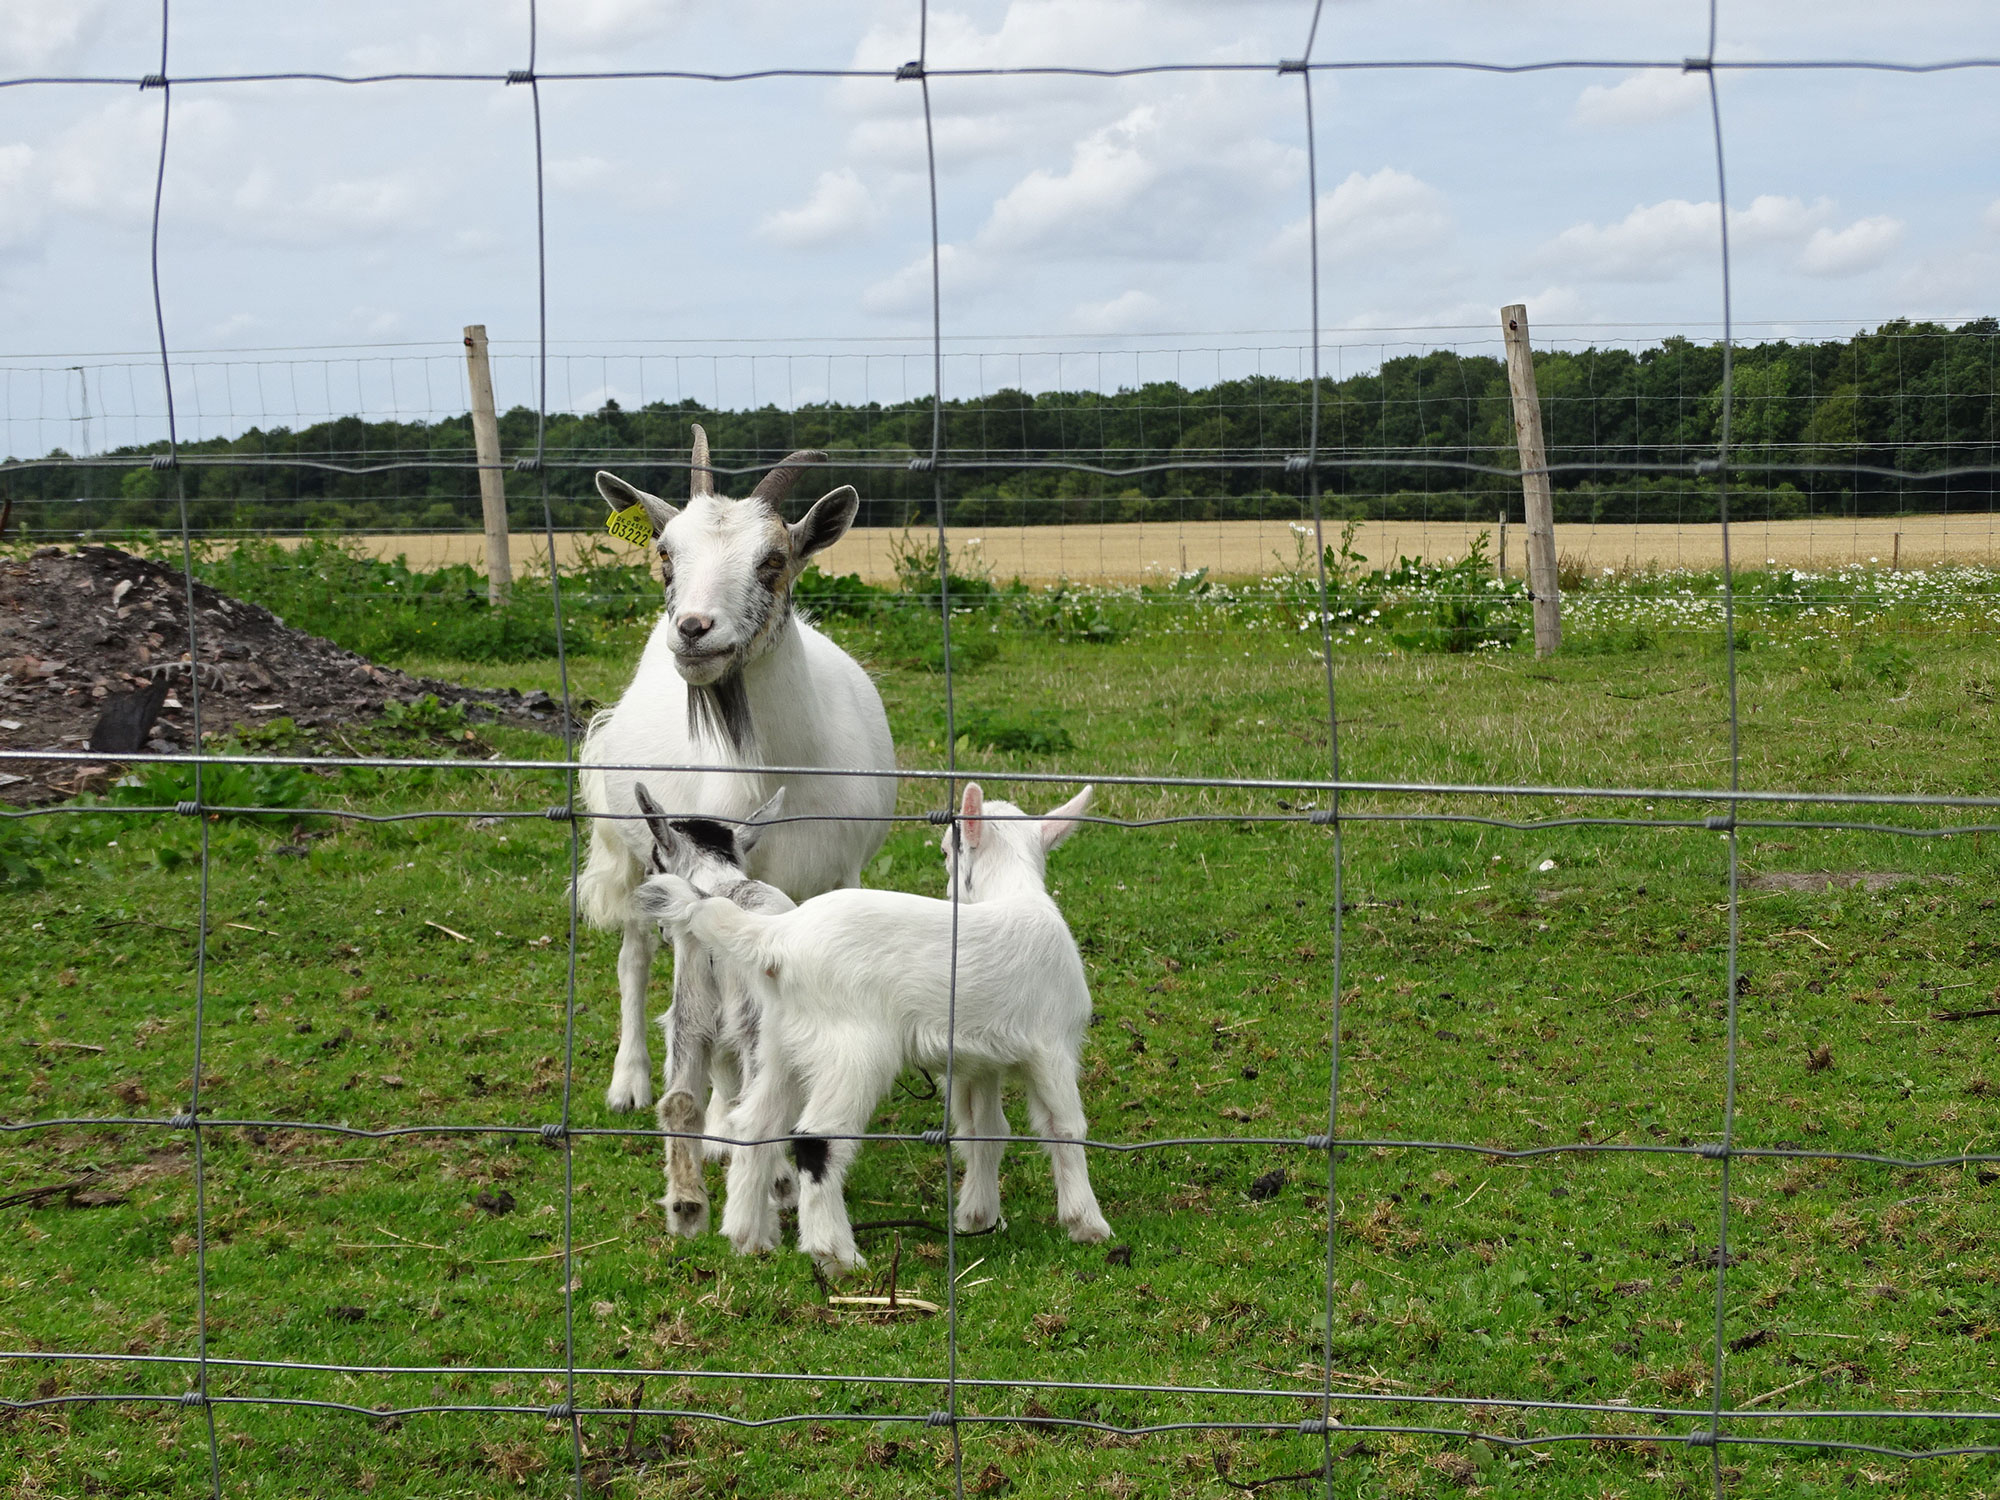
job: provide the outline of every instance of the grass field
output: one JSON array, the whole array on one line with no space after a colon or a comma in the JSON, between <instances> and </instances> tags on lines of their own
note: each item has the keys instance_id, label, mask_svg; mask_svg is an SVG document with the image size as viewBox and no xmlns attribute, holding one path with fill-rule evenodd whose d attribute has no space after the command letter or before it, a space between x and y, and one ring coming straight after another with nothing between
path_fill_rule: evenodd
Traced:
<instances>
[{"instance_id":1,"label":"grass field","mask_svg":"<svg viewBox=\"0 0 2000 1500\"><path fill-rule=\"evenodd\" d=\"M1258 1494L1321 1493L1319 1439L1278 1430L1114 1432L1033 1422L1298 1424L1330 1363L1342 1423L1462 1428L1529 1442L1335 1432L1335 1495L1670 1496L1709 1493L1710 1453L1684 1444L1711 1404L1720 1166L1690 1148L1720 1138L1726 1082L1728 838L1706 828L1499 827L1387 819L1343 826L1341 1061L1328 1344L1328 1157L1291 1145L1166 1146L1091 1159L1115 1249L1073 1246L1055 1229L1045 1161L1017 1146L1002 1169L1008 1228L958 1244L959 1368L963 1414L1028 1419L962 1427L969 1492L1208 1497L1307 1470ZM639 1137L416 1133L379 1141L276 1127L204 1130L208 1351L215 1360L411 1366L409 1374L212 1368L226 1494L555 1495L570 1485L570 1429L543 1410L566 1397L562 1211L570 1178L576 1404L678 1414L582 1417L588 1486L610 1496L948 1495L949 1436L920 1424L939 1387L835 1378L943 1376L944 1320L834 1305L795 1252L751 1260L661 1232L659 1143ZM214 820L201 1099L216 1119L535 1127L561 1118L572 1050L576 1126L646 1125L603 1109L615 1029L614 939L581 934L574 1047L564 1041L569 831L540 817L383 822ZM1335 918L1332 832L1285 816L1325 805L1307 793L1115 786L1098 803L1116 820L1223 812L1224 821L1083 832L1055 855L1052 879L1088 962L1099 1020L1086 1047L1085 1103L1098 1139L1297 1138L1327 1129ZM1736 1144L1923 1157L2000 1151L2000 1017L1941 1018L2000 1006L2000 880L1993 838L1812 829L1841 808L1747 808L1787 826L1743 830ZM1996 1440L1996 1424L1799 1414L2000 1410L2000 1170L1779 1157L1733 1163L1723 1397L1729 1433L1932 1449ZM1614 579L1579 595L1564 654L1544 663L1490 630L1456 653L1382 602L1349 606L1336 651L1342 773L1353 780L1701 789L1727 784L1730 740L1713 577ZM996 791L1011 771L1320 779L1330 754L1317 629L1282 588L1255 597L1015 599L957 620L959 760ZM7 826L0 1118L163 1117L183 1106L192 1060L199 827L108 810ZM1993 574L1745 578L1739 697L1745 787L1997 794ZM0 1347L128 1357L0 1362L5 1398L187 1391L195 1346L196 1186L187 1132L85 1124L0 1136ZM22 1495L190 1495L208 1483L205 1415L166 1400L39 1405L0 1426L0 1490ZM1996 1460L1724 1445L1732 1495L2000 1495ZM561 777L466 764L414 772L247 773L250 794L335 809L537 812L563 799ZM879 612L828 625L877 672L906 767L945 762L942 682L922 650L930 625ZM1356 793L1345 812L1702 819L1712 802ZM934 1147L870 1146L849 1179L855 1219L943 1221L944 1165ZM363 749L549 755L556 743L425 713L343 731ZM909 1227L865 1235L872 1265L853 1288L944 1301L943 1235ZM893 833L868 882L938 894L936 831L914 822ZM620 626L574 665L579 692L617 695L644 627ZM432 675L553 689L554 664L420 663ZM891 1132L939 1123L914 1077L877 1118ZM512 1413L367 1415L257 1402L308 1399L376 1411L488 1402ZM1489 1154L1577 1142L1690 1147L1684 1154ZM1853 820L1926 829L1982 815L1873 807ZM279 723L255 736L274 751L341 749ZM1089 1391L1089 1381L1265 1393ZM907 782L905 813L939 805L932 784ZM1626 1433L1622 1445L1540 1442L1571 1433Z\"/></svg>"}]
</instances>

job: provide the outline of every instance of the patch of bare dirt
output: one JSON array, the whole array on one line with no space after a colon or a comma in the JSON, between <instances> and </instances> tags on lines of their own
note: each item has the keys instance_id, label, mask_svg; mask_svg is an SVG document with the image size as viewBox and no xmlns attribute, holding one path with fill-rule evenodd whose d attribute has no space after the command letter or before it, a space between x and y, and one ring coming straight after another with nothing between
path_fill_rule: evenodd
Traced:
<instances>
[{"instance_id":1,"label":"patch of bare dirt","mask_svg":"<svg viewBox=\"0 0 2000 1500\"><path fill-rule=\"evenodd\" d=\"M562 706L545 693L479 689L411 676L286 625L272 613L196 582L192 593L201 658L198 667L188 657L188 587L181 571L110 546L92 545L69 550L50 546L24 559L0 560L0 750L83 750L112 700L166 682L167 692L142 748L166 754L193 748L191 676L198 669L203 735L213 735L289 717L303 729L330 727L377 715L391 699L409 704L425 695L466 706L468 723L501 722L560 733ZM101 787L111 772L107 766L0 759L0 801L33 806Z\"/></svg>"},{"instance_id":2,"label":"patch of bare dirt","mask_svg":"<svg viewBox=\"0 0 2000 1500\"><path fill-rule=\"evenodd\" d=\"M1857 889L1875 892L1900 884L1932 878L1912 873L1868 871L1765 872L1748 875L1742 883L1751 891L1822 892L1834 890Z\"/></svg>"}]
</instances>

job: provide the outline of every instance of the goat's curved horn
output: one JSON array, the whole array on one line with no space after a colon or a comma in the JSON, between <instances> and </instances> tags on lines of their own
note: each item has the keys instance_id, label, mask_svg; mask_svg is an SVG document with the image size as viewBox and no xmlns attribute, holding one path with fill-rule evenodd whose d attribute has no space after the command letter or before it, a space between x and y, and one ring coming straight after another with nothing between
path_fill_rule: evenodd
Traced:
<instances>
[{"instance_id":1,"label":"goat's curved horn","mask_svg":"<svg viewBox=\"0 0 2000 1500\"><path fill-rule=\"evenodd\" d=\"M710 458L707 434L701 425L693 423L690 477L690 499L696 499L717 494L714 474L709 468Z\"/></svg>"},{"instance_id":2,"label":"goat's curved horn","mask_svg":"<svg viewBox=\"0 0 2000 1500\"><path fill-rule=\"evenodd\" d=\"M816 450L799 450L790 454L759 481L750 498L764 501L775 507L783 502L804 470L809 466L827 462L827 453Z\"/></svg>"}]
</instances>

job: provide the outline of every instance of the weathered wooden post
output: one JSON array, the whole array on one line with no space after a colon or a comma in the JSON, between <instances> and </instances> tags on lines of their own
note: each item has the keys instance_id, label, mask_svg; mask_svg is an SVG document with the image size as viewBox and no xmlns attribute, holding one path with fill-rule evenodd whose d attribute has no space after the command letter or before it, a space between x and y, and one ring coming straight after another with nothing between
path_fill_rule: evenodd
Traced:
<instances>
[{"instance_id":1,"label":"weathered wooden post","mask_svg":"<svg viewBox=\"0 0 2000 1500\"><path fill-rule=\"evenodd\" d=\"M501 459L494 393L488 357L485 325L468 325L464 331L471 396L471 415L481 492L490 604L503 605L510 595L512 579L504 475L499 466Z\"/></svg>"},{"instance_id":2,"label":"weathered wooden post","mask_svg":"<svg viewBox=\"0 0 2000 1500\"><path fill-rule=\"evenodd\" d=\"M1537 657L1552 655L1560 644L1560 605L1551 493L1525 304L1504 306L1501 313L1522 478L1527 539L1528 577L1532 602Z\"/></svg>"}]
</instances>

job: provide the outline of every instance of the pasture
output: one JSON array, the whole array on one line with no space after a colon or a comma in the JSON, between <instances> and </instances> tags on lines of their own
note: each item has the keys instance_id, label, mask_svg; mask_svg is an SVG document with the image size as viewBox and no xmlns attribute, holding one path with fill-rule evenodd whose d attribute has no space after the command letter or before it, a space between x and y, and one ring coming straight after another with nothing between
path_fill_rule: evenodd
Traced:
<instances>
[{"instance_id":1,"label":"pasture","mask_svg":"<svg viewBox=\"0 0 2000 1500\"><path fill-rule=\"evenodd\" d=\"M958 1368L960 1399L961 1426L968 1492L1152 1496L1320 1492L1320 1440L1282 1430L1314 1415L1328 1364L1343 1426L1425 1426L1523 1439L1619 1431L1622 1445L1335 1431L1335 1495L1674 1496L1709 1492L1711 1454L1685 1444L1712 1403L1720 1164L1691 1149L1720 1137L1727 1080L1728 837L1708 829L1350 821L1341 830L1340 1075L1329 1277L1328 1156L1288 1142L1328 1129L1336 857L1322 793L1101 785L1097 812L1120 821L1221 813L1216 821L1086 829L1054 855L1050 877L1089 966L1098 1021L1085 1048L1084 1102L1097 1140L1245 1139L1092 1154L1112 1252L1059 1234L1042 1154L1017 1145L1003 1167L1004 1231L957 1243ZM720 1237L666 1238L657 1139L423 1132L372 1140L258 1124L203 1131L210 1358L218 1452L227 1494L558 1495L572 1484L565 1368L573 1348L576 1406L677 1414L583 1416L586 1487L609 1496L890 1496L950 1493L951 1435L922 1425L947 1367L943 1316L830 1301L830 1294L946 1300L942 1152L914 1141L865 1146L848 1186L871 1265L850 1287L824 1286L797 1253L739 1260ZM259 727L249 749L457 756L437 769L236 772L249 799L324 809L526 814L368 823L287 814L212 820L202 1099L216 1120L538 1127L649 1127L602 1105L616 1033L615 938L580 933L573 1038L565 1037L570 829L535 814L564 800L561 775L481 767L481 758L560 755L560 742L421 709L375 725ZM1976 813L1763 805L1740 839L1736 1145L1919 1158L1998 1150L1996 1030L2000 972L1994 838L1812 829L1815 818L1931 829ZM1924 1448L1990 1439L1982 1425L1796 1412L1993 1410L2000 1401L2000 1170L1782 1156L1734 1161L1724 1313L1727 1432ZM1562 655L1540 663L1505 628L1519 601L1502 595L1452 613L1463 579L1343 577L1335 664L1342 775L1355 781L1702 789L1728 784L1730 735L1715 576L1632 573L1576 591ZM1074 787L1007 789L1009 772L1322 780L1331 762L1319 634L1297 576L1241 587L974 592L953 624L958 765L1037 811ZM5 1361L0 1396L151 1392L167 1401L57 1405L9 1416L0 1443L17 1494L175 1495L206 1483L205 1416L177 1405L196 1345L196 1184L187 1132L66 1124L0 1136L0 1346L126 1356L122 1361ZM199 827L105 808L5 826L0 1119L162 1118L182 1107L193 1058ZM1978 570L1849 571L1739 579L1741 778L1746 788L1994 794L1997 577ZM1723 1446L1731 1494L2000 1494L1992 1458L1897 1460L1822 1448ZM877 674L905 768L940 768L949 752L934 620L883 606L826 623ZM1714 803L1374 792L1347 796L1343 812L1702 820ZM936 829L914 820L893 832L868 883L941 894ZM623 687L646 624L625 621L570 664L576 691L607 702ZM403 661L438 678L555 690L554 662ZM941 1120L912 1075L875 1127L914 1135ZM1687 1147L1685 1154L1489 1154L1576 1142ZM255 1361L413 1367L401 1375L258 1368ZM1130 1436L1107 1430L1193 1421L1272 1425ZM905 782L903 814L942 806L935 783ZM336 1401L387 1416L258 1403L258 1398ZM409 1409L465 1402L512 1411L437 1415ZM565 1325L564 1234L577 1249Z\"/></svg>"}]
</instances>

